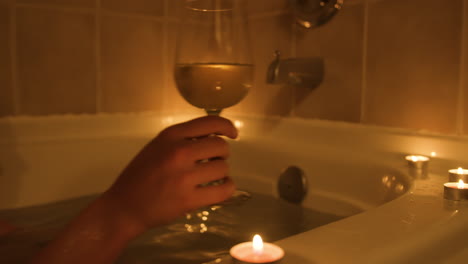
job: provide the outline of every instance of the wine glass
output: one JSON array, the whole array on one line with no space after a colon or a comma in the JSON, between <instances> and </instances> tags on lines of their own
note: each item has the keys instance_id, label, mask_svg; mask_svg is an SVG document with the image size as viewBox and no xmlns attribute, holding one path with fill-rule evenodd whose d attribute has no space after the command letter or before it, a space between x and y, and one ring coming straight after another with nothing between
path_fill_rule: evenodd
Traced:
<instances>
[{"instance_id":1,"label":"wine glass","mask_svg":"<svg viewBox=\"0 0 468 264\"><path fill-rule=\"evenodd\" d=\"M185 100L194 106L205 110L208 115L219 115L223 109L237 104L245 97L252 86L254 75L254 69L248 33L247 16L245 9L246 0L185 0L177 37L174 73L175 82L179 92ZM237 189L232 198L222 204L223 205L242 202L250 197L249 193ZM223 180L206 183L202 186L222 184Z\"/></svg>"},{"instance_id":2,"label":"wine glass","mask_svg":"<svg viewBox=\"0 0 468 264\"><path fill-rule=\"evenodd\" d=\"M223 109L234 105L241 101L246 95L251 87L253 82L254 69L248 35L247 16L244 9L245 5L245 0L186 0L179 29L176 50L174 75L177 88L184 99L194 106L205 110L208 115L219 115Z\"/></svg>"}]
</instances>

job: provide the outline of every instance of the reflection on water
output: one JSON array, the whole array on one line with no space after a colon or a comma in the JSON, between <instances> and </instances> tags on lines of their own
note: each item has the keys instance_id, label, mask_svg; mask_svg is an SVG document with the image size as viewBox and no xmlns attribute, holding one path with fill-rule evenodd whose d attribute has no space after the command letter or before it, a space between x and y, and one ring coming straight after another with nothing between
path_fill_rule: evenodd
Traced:
<instances>
[{"instance_id":1,"label":"reflection on water","mask_svg":"<svg viewBox=\"0 0 468 264\"><path fill-rule=\"evenodd\" d=\"M210 261L227 254L230 248L235 244L251 240L253 234L261 234L265 241L274 241L341 219L342 217L303 208L262 194L252 193L252 198L241 205L234 205L223 207L214 206L203 208L180 219L169 225L150 230L133 241L122 254L117 263L121 264L134 263L197 264ZM24 228L7 236L0 238L0 263L25 263L30 256L48 242L58 230L94 198L89 196L41 206L10 210L0 211L0 219L4 219Z\"/></svg>"}]
</instances>

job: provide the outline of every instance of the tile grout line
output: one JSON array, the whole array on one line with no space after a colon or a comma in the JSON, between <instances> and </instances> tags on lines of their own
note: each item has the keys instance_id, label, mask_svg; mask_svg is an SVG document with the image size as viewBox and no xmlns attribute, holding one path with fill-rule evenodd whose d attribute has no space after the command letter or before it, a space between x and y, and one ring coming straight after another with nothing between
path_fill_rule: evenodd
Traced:
<instances>
[{"instance_id":1,"label":"tile grout line","mask_svg":"<svg viewBox=\"0 0 468 264\"><path fill-rule=\"evenodd\" d=\"M365 123L367 120L366 112L367 94L367 63L368 35L369 5L369 1L367 0L364 3L364 15L363 28L362 59L362 63L361 86L361 93L360 116L360 123Z\"/></svg>"},{"instance_id":2,"label":"tile grout line","mask_svg":"<svg viewBox=\"0 0 468 264\"><path fill-rule=\"evenodd\" d=\"M464 128L463 124L464 120L464 102L463 98L464 96L465 76L464 71L465 73L466 62L465 64L466 50L465 46L466 44L466 35L465 33L467 25L467 20L465 14L465 10L467 7L466 0L462 0L462 19L460 45L460 56L459 79L457 99L456 128L456 133L459 135L463 134L463 128Z\"/></svg>"},{"instance_id":3,"label":"tile grout line","mask_svg":"<svg viewBox=\"0 0 468 264\"><path fill-rule=\"evenodd\" d=\"M102 76L101 67L102 69L101 60L101 18L100 14L101 4L101 0L96 0L95 13L95 55L95 70L96 70L95 74L96 81L95 79L96 99L95 105L96 109L96 113L99 113L103 111L102 106L102 101L103 93L101 84Z\"/></svg>"},{"instance_id":4,"label":"tile grout line","mask_svg":"<svg viewBox=\"0 0 468 264\"><path fill-rule=\"evenodd\" d=\"M169 81L168 80L170 72L168 68L169 60L168 50L169 44L168 46L169 37L168 39L169 29L169 0L164 0L164 9L163 32L163 41L160 53L161 52L163 64L163 76L164 76L162 84L163 86L161 90L162 94L162 100L161 104L162 106L160 112L164 112L169 110L169 90L168 85Z\"/></svg>"},{"instance_id":5,"label":"tile grout line","mask_svg":"<svg viewBox=\"0 0 468 264\"><path fill-rule=\"evenodd\" d=\"M21 92L19 82L18 66L17 47L17 16L16 1L11 1L9 8L10 8L10 50L11 76L11 86L13 94L13 99L14 115L19 115L21 112L21 102L20 98L21 96Z\"/></svg>"},{"instance_id":6,"label":"tile grout line","mask_svg":"<svg viewBox=\"0 0 468 264\"><path fill-rule=\"evenodd\" d=\"M292 58L297 57L297 24L295 21L291 23L291 29L290 27L291 33L291 44L290 51ZM297 93L296 88L293 88L292 90L291 105L291 109L289 115L290 117L294 117L297 115L296 110L296 103L295 105Z\"/></svg>"}]
</instances>

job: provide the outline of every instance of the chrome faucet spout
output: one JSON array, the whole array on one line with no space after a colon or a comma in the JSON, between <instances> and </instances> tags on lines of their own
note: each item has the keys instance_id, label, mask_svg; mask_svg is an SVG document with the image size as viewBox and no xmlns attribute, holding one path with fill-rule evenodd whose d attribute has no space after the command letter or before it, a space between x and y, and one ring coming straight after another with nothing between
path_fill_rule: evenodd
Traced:
<instances>
[{"instance_id":1,"label":"chrome faucet spout","mask_svg":"<svg viewBox=\"0 0 468 264\"><path fill-rule=\"evenodd\" d=\"M319 86L323 80L324 74L324 63L323 59L319 57L301 58L295 58L281 59L281 53L277 49L274 54L275 58L270 64L267 70L266 82L269 84L288 85L304 87L313 89Z\"/></svg>"}]
</instances>

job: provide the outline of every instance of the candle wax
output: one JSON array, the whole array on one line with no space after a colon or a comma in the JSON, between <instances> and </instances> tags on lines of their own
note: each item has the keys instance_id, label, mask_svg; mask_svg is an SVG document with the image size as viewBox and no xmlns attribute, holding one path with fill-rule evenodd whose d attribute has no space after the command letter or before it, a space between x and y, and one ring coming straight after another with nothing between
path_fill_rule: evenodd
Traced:
<instances>
[{"instance_id":1,"label":"candle wax","mask_svg":"<svg viewBox=\"0 0 468 264\"><path fill-rule=\"evenodd\" d=\"M269 243L264 243L262 252L255 252L253 248L253 242L244 242L233 247L230 251L231 256L239 260L244 262L255 263L268 263L277 261L284 257L284 251L279 247L273 244Z\"/></svg>"},{"instance_id":2,"label":"candle wax","mask_svg":"<svg viewBox=\"0 0 468 264\"><path fill-rule=\"evenodd\" d=\"M429 161L429 158L425 156L419 155L409 155L404 158L408 161L417 162L422 162Z\"/></svg>"},{"instance_id":3,"label":"candle wax","mask_svg":"<svg viewBox=\"0 0 468 264\"><path fill-rule=\"evenodd\" d=\"M466 190L464 189L468 190L468 184L464 183L466 184L463 184L464 188L459 188L459 183L455 182L451 182L449 183L444 183L444 187L445 186L449 188L464 190Z\"/></svg>"},{"instance_id":4,"label":"candle wax","mask_svg":"<svg viewBox=\"0 0 468 264\"><path fill-rule=\"evenodd\" d=\"M462 169L458 168L460 169L453 169L449 170L449 173L463 175L468 174L468 170L466 169Z\"/></svg>"}]
</instances>

